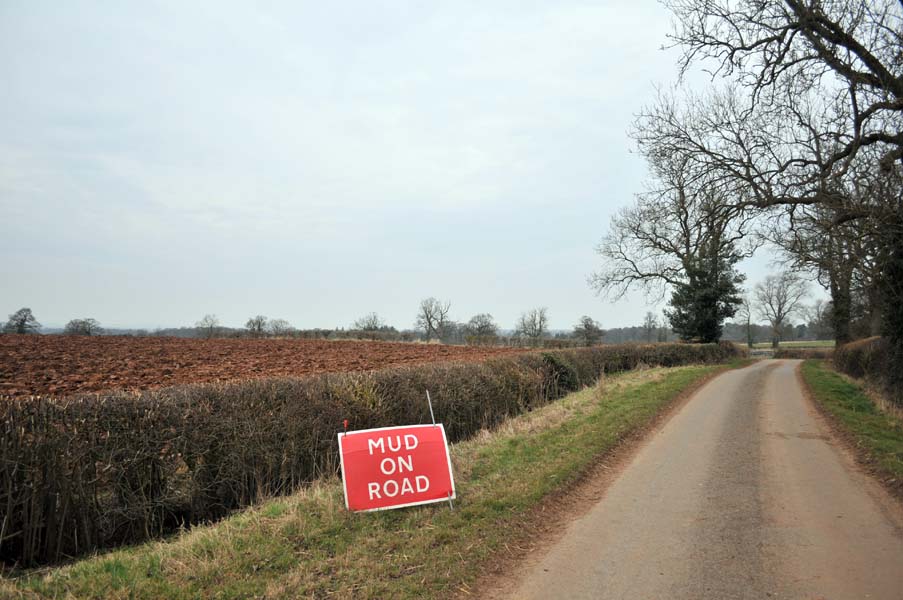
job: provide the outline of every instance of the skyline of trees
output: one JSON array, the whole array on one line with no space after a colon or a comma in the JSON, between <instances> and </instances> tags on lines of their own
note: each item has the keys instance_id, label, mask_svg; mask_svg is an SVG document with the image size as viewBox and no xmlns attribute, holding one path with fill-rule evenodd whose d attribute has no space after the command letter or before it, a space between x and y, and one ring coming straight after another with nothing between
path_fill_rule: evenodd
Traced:
<instances>
[{"instance_id":1,"label":"skyline of trees","mask_svg":"<svg viewBox=\"0 0 903 600\"><path fill-rule=\"evenodd\" d=\"M467 321L458 322L447 316L445 343L505 343L507 338L521 337L528 340L537 338L524 334L522 318L526 317L528 324L536 317L543 325L541 339L569 339L583 343L617 343L625 341L668 341L679 337L671 328L665 326L665 320L648 311L644 324L603 328L600 323L588 315L583 315L572 328L552 329L548 324L549 311L546 307L544 319L540 318L540 309L532 309L523 313L519 319L508 328L499 325L490 313L479 313ZM367 332L357 327L366 319L357 319L350 329L336 328L300 329L283 319L271 319L262 314L253 317L242 327L223 325L215 314L207 314L192 326L159 329L103 328L96 319L91 319L99 329L91 329L92 335L163 335L204 338L225 337L245 337L354 338L356 331ZM804 307L798 312L792 328L803 327L803 338L814 339L809 332L819 331L818 339L825 339L830 329L831 303L818 299L813 305ZM414 341L424 334L413 329L398 329L377 316L379 327L369 339L396 341ZM769 328L754 307L750 320L756 341L763 341L762 331ZM723 337L736 341L746 341L736 334L743 318L742 310L734 321L724 325L730 331ZM51 328L48 333L66 333L66 328ZM364 317L371 318L369 325L375 324L371 317L377 313L369 313ZM1 331L8 334L8 323ZM797 334L785 332L785 337ZM83 321L85 319L74 319L69 322ZM37 322L30 310L31 319Z\"/></svg>"}]
</instances>

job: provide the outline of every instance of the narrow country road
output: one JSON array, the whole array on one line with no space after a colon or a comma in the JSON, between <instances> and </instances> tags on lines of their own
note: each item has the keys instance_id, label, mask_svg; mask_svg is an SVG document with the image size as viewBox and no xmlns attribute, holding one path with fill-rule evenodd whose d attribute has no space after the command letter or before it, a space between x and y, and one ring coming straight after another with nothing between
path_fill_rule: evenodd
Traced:
<instances>
[{"instance_id":1,"label":"narrow country road","mask_svg":"<svg viewBox=\"0 0 903 600\"><path fill-rule=\"evenodd\" d=\"M903 515L899 505L853 464L834 443L802 393L796 374L797 361L767 360L741 370L726 372L707 384L644 445L594 508L570 524L562 539L530 565L512 595L516 598L681 599L787 598L792 599L903 599Z\"/></svg>"}]
</instances>

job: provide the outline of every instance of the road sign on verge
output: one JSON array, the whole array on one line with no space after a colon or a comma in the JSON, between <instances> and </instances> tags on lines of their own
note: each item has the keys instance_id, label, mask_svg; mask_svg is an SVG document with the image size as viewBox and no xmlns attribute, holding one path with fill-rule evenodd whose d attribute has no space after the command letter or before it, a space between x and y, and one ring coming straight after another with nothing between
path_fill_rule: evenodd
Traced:
<instances>
[{"instance_id":1,"label":"road sign on verge","mask_svg":"<svg viewBox=\"0 0 903 600\"><path fill-rule=\"evenodd\" d=\"M362 430L338 434L346 508L353 511L375 511L445 501L456 497L447 440L443 426L430 424Z\"/></svg>"}]
</instances>

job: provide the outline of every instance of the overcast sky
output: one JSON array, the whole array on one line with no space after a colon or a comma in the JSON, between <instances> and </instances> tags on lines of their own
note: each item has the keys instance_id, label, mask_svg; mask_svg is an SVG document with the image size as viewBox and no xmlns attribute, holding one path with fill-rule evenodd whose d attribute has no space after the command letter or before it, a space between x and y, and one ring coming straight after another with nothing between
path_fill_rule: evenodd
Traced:
<instances>
[{"instance_id":1,"label":"overcast sky","mask_svg":"<svg viewBox=\"0 0 903 600\"><path fill-rule=\"evenodd\" d=\"M430 295L452 302L452 316L460 321L488 311L507 329L526 308L548 306L553 328L569 328L585 313L609 327L639 323L649 307L638 294L614 305L596 297L585 281L598 264L594 250L613 212L640 191L646 168L626 134L635 113L654 96L654 85L674 82L676 53L662 50L670 15L654 1L594 2L355 2L228 3L3 1L0 5L0 308L3 314L28 305L44 325L61 325L75 317L95 317L106 326L186 326L213 312L227 325L241 326L252 313L284 318L299 328L345 326L371 310L399 328L412 326L419 300ZM753 282L765 273L767 256L750 269Z\"/></svg>"}]
</instances>

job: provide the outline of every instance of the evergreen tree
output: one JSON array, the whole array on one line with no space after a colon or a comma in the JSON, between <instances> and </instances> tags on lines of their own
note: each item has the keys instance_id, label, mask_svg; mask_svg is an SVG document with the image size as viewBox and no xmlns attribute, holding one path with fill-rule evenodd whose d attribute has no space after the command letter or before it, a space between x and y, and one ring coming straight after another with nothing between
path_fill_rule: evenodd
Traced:
<instances>
[{"instance_id":1,"label":"evergreen tree","mask_svg":"<svg viewBox=\"0 0 903 600\"><path fill-rule=\"evenodd\" d=\"M665 311L673 329L683 341L716 342L720 339L724 320L735 315L738 307L742 302L740 285L746 278L733 268L740 258L736 253L726 251L721 243L709 243L695 256L685 261L686 280L676 284L669 303L671 310Z\"/></svg>"}]
</instances>

